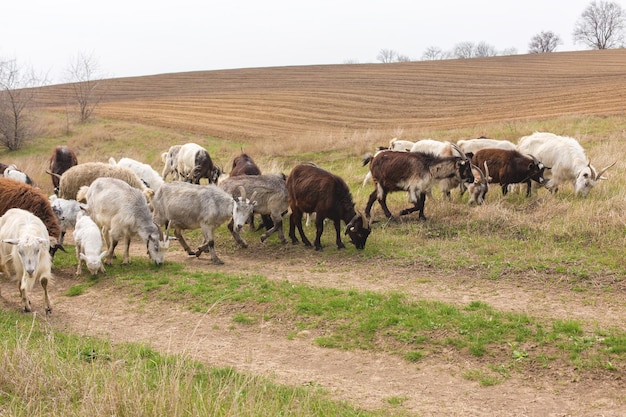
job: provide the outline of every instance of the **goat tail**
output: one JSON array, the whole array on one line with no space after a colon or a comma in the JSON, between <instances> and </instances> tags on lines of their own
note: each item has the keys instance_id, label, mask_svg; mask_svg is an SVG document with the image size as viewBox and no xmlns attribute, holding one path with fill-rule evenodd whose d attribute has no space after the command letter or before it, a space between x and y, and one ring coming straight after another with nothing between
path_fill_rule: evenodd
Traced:
<instances>
[{"instance_id":1,"label":"goat tail","mask_svg":"<svg viewBox=\"0 0 626 417\"><path fill-rule=\"evenodd\" d=\"M362 166L365 166L369 164L373 158L373 157L370 153L366 153L362 161Z\"/></svg>"}]
</instances>

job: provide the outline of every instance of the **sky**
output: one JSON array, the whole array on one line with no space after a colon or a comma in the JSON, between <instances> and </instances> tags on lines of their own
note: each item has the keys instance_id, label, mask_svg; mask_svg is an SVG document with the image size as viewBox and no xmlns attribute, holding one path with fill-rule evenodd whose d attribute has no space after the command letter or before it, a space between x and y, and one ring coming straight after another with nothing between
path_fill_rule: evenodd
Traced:
<instances>
[{"instance_id":1,"label":"sky","mask_svg":"<svg viewBox=\"0 0 626 417\"><path fill-rule=\"evenodd\" d=\"M0 60L16 60L19 66L33 69L53 83L67 81L67 70L79 55L90 56L99 74L107 78L205 70L325 64L376 63L378 53L384 48L418 61L426 49L433 46L448 52L460 42L486 42L499 51L514 48L521 54L526 53L531 38L542 31L554 31L563 41L556 51L584 50L584 44L573 44L572 33L576 22L591 0L454 0L384 0L322 0L310 1L284 0L168 0L113 0L105 1L65 0L18 0L4 3L0 28ZM626 0L618 0L618 4L626 9Z\"/></svg>"}]
</instances>

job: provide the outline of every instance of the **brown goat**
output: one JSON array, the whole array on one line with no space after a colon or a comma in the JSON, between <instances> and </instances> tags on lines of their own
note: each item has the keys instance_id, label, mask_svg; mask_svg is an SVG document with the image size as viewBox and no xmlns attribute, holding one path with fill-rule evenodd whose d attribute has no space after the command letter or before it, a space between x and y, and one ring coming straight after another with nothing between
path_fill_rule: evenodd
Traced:
<instances>
[{"instance_id":1,"label":"brown goat","mask_svg":"<svg viewBox=\"0 0 626 417\"><path fill-rule=\"evenodd\" d=\"M527 184L527 197L531 196L531 179L544 186L545 182L543 175L545 168L544 164L540 162L531 155L524 155L515 150L510 150L491 148L479 150L472 156L472 163L479 167L488 165L489 173L492 179L489 182L501 184L503 196L507 194L509 184L523 183Z\"/></svg>"},{"instance_id":2,"label":"brown goat","mask_svg":"<svg viewBox=\"0 0 626 417\"><path fill-rule=\"evenodd\" d=\"M47 171L51 176L55 194L58 195L60 178L63 173L72 167L78 164L76 155L72 149L67 146L56 146L53 150L52 154L49 160L49 171Z\"/></svg>"},{"instance_id":3,"label":"brown goat","mask_svg":"<svg viewBox=\"0 0 626 417\"><path fill-rule=\"evenodd\" d=\"M295 233L296 226L303 242L307 247L312 245L306 237L302 227L302 218L304 213L316 213L316 236L314 244L317 251L322 249L320 241L323 230L324 219L328 218L334 222L336 233L336 244L339 249L345 248L340 236L340 223L342 219L347 224L345 233L349 235L352 242L358 249L364 249L367 238L371 231L369 223L355 210L355 205L348 187L344 180L340 177L311 164L302 164L295 167L291 172L286 182L288 193L289 203L292 213L290 217L290 228L289 235L294 245L298 243Z\"/></svg>"},{"instance_id":4,"label":"brown goat","mask_svg":"<svg viewBox=\"0 0 626 417\"><path fill-rule=\"evenodd\" d=\"M232 177L243 175L261 175L261 170L254 161L247 153L242 153L234 158L231 170L229 176Z\"/></svg>"},{"instance_id":5,"label":"brown goat","mask_svg":"<svg viewBox=\"0 0 626 417\"><path fill-rule=\"evenodd\" d=\"M30 212L42 220L46 227L51 240L50 247L51 256L58 249L64 250L60 243L61 229L58 219L54 212L47 196L43 194L40 190L29 185L9 178L0 178L0 216L5 214L10 208L19 208Z\"/></svg>"}]
</instances>

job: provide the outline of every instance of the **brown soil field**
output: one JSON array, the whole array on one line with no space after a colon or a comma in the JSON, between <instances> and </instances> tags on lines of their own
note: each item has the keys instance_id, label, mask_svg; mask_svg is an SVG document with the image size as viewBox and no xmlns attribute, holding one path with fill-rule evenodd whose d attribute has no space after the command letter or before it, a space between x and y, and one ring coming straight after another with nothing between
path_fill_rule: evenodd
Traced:
<instances>
[{"instance_id":1,"label":"brown soil field","mask_svg":"<svg viewBox=\"0 0 626 417\"><path fill-rule=\"evenodd\" d=\"M182 73L102 81L107 96L98 109L97 116L260 145L270 152L292 153L299 140L324 137L338 138L360 137L363 150L386 141L400 130L406 138L416 138L425 131L473 128L478 134L488 124L582 116L623 116L626 109L626 50L613 50L409 63L266 68ZM59 270L53 295L56 309L50 320L58 329L109 338L117 342L144 342L165 353L186 353L210 365L229 366L291 385L319 385L333 396L369 410L388 407L387 399L400 398L402 411L421 416L626 416L623 373L590 372L583 375L548 368L513 376L494 386L484 387L463 377L464 372L474 366L468 356L459 357L452 351L411 365L400 357L384 353L323 349L314 344L315 334L303 333L291 341L282 323L264 322L257 326L232 326L232 312L194 313L162 300L148 306L129 299L105 279L78 297L63 296L64 290L78 282L71 270ZM497 281L483 278L478 270L450 275L428 269L429 280L416 278L415 264L371 264L365 271L356 260L343 257L321 271L315 252L289 246L276 252L255 241L243 255L237 250L220 254L226 265L214 267L204 258L189 258L175 245L166 259L184 263L188 269L217 268L225 273L258 274L261 263L267 278L344 289L404 292L413 298L458 303L481 300L501 310L523 312L536 317L573 318L584 323L623 328L626 315L623 283L617 283L609 294L601 289L575 293L567 281L542 280L541 274L507 277ZM63 111L66 85L43 88L42 105ZM3 308L18 308L19 301L12 285L2 282ZM146 256L139 242L134 243L135 256ZM34 303L41 307L41 291L36 289ZM320 145L338 146L335 141L320 141Z\"/></svg>"}]
</instances>

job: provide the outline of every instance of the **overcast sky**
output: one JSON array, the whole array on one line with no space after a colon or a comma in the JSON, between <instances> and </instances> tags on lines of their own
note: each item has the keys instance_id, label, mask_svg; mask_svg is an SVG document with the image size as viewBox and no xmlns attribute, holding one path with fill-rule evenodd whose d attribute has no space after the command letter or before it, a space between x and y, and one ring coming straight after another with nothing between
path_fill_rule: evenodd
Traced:
<instances>
[{"instance_id":1,"label":"overcast sky","mask_svg":"<svg viewBox=\"0 0 626 417\"><path fill-rule=\"evenodd\" d=\"M98 2L82 0L13 0L3 4L0 28L0 60L16 59L18 64L32 67L55 82L62 82L66 70L79 54L90 55L97 61L101 73L109 78L202 70L319 64L374 63L380 50L388 49L418 61L428 46L436 46L447 52L460 42L486 42L500 51L515 47L518 53L527 53L529 40L541 31L552 30L564 41L556 51L582 50L584 46L572 42L574 24L592 0L434 0L430 1L410 0L320 0L303 2L296 0L169 0L113 0ZM625 8L626 0L618 0L618 4Z\"/></svg>"}]
</instances>

